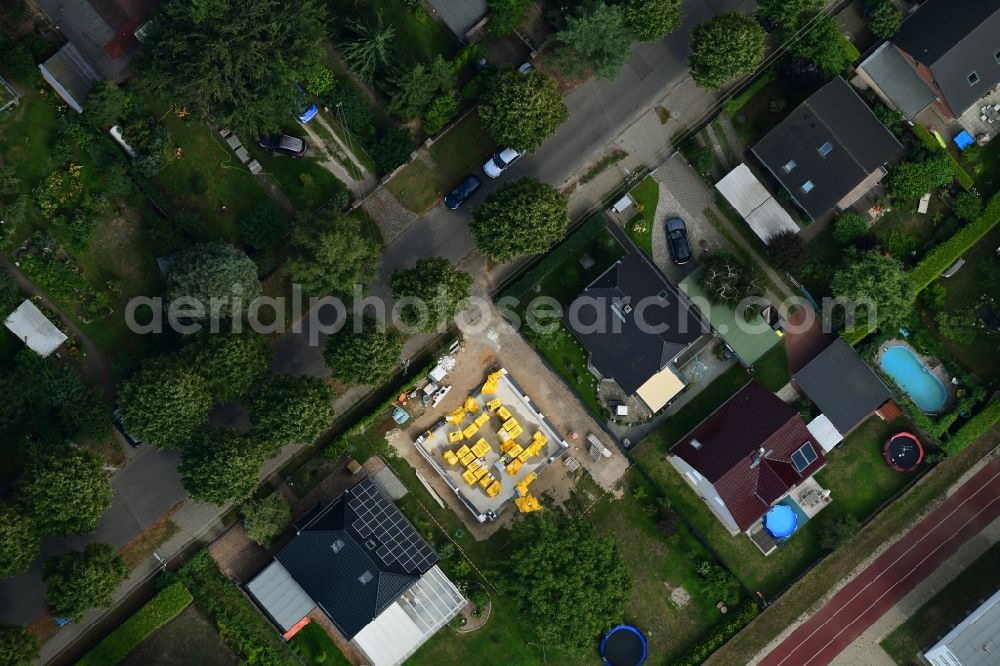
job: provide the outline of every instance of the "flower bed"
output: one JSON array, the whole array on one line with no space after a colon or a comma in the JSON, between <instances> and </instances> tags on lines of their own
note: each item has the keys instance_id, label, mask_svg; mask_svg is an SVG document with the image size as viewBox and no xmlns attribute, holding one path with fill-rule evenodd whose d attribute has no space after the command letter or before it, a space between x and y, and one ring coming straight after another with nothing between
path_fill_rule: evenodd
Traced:
<instances>
[{"instance_id":1,"label":"flower bed","mask_svg":"<svg viewBox=\"0 0 1000 666\"><path fill-rule=\"evenodd\" d=\"M17 257L20 269L26 275L55 301L72 309L72 312L88 323L105 317L112 313L111 299L113 295L111 285L105 290L96 290L89 284L77 263L70 257L63 253L52 237L37 231L26 248Z\"/></svg>"}]
</instances>

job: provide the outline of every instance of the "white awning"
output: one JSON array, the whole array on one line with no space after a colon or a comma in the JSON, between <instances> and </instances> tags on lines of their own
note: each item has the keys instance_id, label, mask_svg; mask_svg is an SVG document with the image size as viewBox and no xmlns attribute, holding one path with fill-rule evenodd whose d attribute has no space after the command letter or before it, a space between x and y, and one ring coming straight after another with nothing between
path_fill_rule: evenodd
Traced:
<instances>
[{"instance_id":1,"label":"white awning","mask_svg":"<svg viewBox=\"0 0 1000 666\"><path fill-rule=\"evenodd\" d=\"M285 633L306 616L317 605L291 576L280 562L275 561L247 584L246 589L259 605Z\"/></svg>"},{"instance_id":2,"label":"white awning","mask_svg":"<svg viewBox=\"0 0 1000 666\"><path fill-rule=\"evenodd\" d=\"M734 169L716 184L716 188L747 222L756 235L766 244L771 237L783 231L798 233L799 227L787 212L754 175L744 162Z\"/></svg>"},{"instance_id":3,"label":"white awning","mask_svg":"<svg viewBox=\"0 0 1000 666\"><path fill-rule=\"evenodd\" d=\"M673 371L669 365L647 380L636 392L639 398L655 413L663 407L675 396L683 390L686 385Z\"/></svg>"},{"instance_id":4,"label":"white awning","mask_svg":"<svg viewBox=\"0 0 1000 666\"><path fill-rule=\"evenodd\" d=\"M843 436L834 426L827 416L822 414L807 424L807 428L812 435L820 445L825 453L827 453L843 440Z\"/></svg>"},{"instance_id":5,"label":"white awning","mask_svg":"<svg viewBox=\"0 0 1000 666\"><path fill-rule=\"evenodd\" d=\"M6 318L5 327L21 340L33 351L41 356L46 357L53 353L68 337L48 319L30 300L25 300L17 309Z\"/></svg>"}]
</instances>

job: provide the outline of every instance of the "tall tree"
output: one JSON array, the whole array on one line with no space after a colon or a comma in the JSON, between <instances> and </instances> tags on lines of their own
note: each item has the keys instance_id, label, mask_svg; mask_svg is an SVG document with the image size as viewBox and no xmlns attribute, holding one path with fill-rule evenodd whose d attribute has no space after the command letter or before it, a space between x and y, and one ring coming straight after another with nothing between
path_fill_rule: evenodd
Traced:
<instances>
[{"instance_id":1,"label":"tall tree","mask_svg":"<svg viewBox=\"0 0 1000 666\"><path fill-rule=\"evenodd\" d=\"M495 262L507 262L521 255L543 252L564 235L569 221L567 197L551 186L537 179L527 177L504 184L486 196L482 204L473 210L470 231L480 251Z\"/></svg>"},{"instance_id":2,"label":"tall tree","mask_svg":"<svg viewBox=\"0 0 1000 666\"><path fill-rule=\"evenodd\" d=\"M391 25L385 25L380 12L374 24L368 24L358 21L350 21L349 25L354 34L354 38L340 44L338 48L354 71L360 78L369 83L373 81L377 71L388 64L391 58L395 37L395 27Z\"/></svg>"},{"instance_id":3,"label":"tall tree","mask_svg":"<svg viewBox=\"0 0 1000 666\"><path fill-rule=\"evenodd\" d=\"M10 666L29 666L37 659L39 651L39 644L37 638L20 625L0 623L0 663Z\"/></svg>"},{"instance_id":4,"label":"tall tree","mask_svg":"<svg viewBox=\"0 0 1000 666\"><path fill-rule=\"evenodd\" d=\"M8 501L1 501L0 506L0 578L12 576L24 570L37 556L42 536L37 531L32 518Z\"/></svg>"},{"instance_id":5,"label":"tall tree","mask_svg":"<svg viewBox=\"0 0 1000 666\"><path fill-rule=\"evenodd\" d=\"M786 26L794 26L802 14L815 12L823 8L825 0L759 0L757 4L759 14L778 24Z\"/></svg>"},{"instance_id":6,"label":"tall tree","mask_svg":"<svg viewBox=\"0 0 1000 666\"><path fill-rule=\"evenodd\" d=\"M834 274L830 287L835 296L859 303L869 301L875 305L875 324L884 329L891 329L903 324L912 313L916 294L914 284L907 276L900 261L891 257L884 256L874 249L860 253L849 251L840 269ZM835 311L836 323L852 327L855 322L845 321L843 309ZM868 306L861 306L857 314L862 320L869 315Z\"/></svg>"},{"instance_id":7,"label":"tall tree","mask_svg":"<svg viewBox=\"0 0 1000 666\"><path fill-rule=\"evenodd\" d=\"M411 67L402 69L388 79L390 102L388 106L389 111L406 122L421 115L438 95L451 91L455 78L445 60L439 55L429 63L417 63Z\"/></svg>"},{"instance_id":8,"label":"tall tree","mask_svg":"<svg viewBox=\"0 0 1000 666\"><path fill-rule=\"evenodd\" d=\"M870 30L878 37L885 38L891 38L899 29L902 22L902 12L889 0L866 0L863 6L864 13L867 18Z\"/></svg>"},{"instance_id":9,"label":"tall tree","mask_svg":"<svg viewBox=\"0 0 1000 666\"><path fill-rule=\"evenodd\" d=\"M767 251L768 257L775 266L787 271L794 272L801 268L805 261L808 253L805 243L797 232L786 230L767 238Z\"/></svg>"},{"instance_id":10,"label":"tall tree","mask_svg":"<svg viewBox=\"0 0 1000 666\"><path fill-rule=\"evenodd\" d=\"M732 79L753 73L763 58L766 49L765 32L752 17L730 11L698 24L692 32L690 66L692 77L698 85L711 89L719 88Z\"/></svg>"},{"instance_id":11,"label":"tall tree","mask_svg":"<svg viewBox=\"0 0 1000 666\"><path fill-rule=\"evenodd\" d=\"M294 93L293 84L300 75L322 59L326 33L326 13L322 5L310 0L210 0L196 3L185 0L170 0L163 3L136 63L138 78L157 95L177 108L185 108L197 117L212 118L221 126L238 128L251 134L261 130L279 127L292 111Z\"/></svg>"},{"instance_id":12,"label":"tall tree","mask_svg":"<svg viewBox=\"0 0 1000 666\"><path fill-rule=\"evenodd\" d=\"M509 561L531 562L531 567L511 567L498 577L504 592L511 597L521 613L536 627L539 637L545 644L575 655L584 655L592 651L602 632L621 620L633 586L624 558L621 544L609 537L599 538L587 522L557 509L546 509L515 522L511 530Z\"/></svg>"},{"instance_id":13,"label":"tall tree","mask_svg":"<svg viewBox=\"0 0 1000 666\"><path fill-rule=\"evenodd\" d=\"M316 377L279 375L263 386L250 402L249 406L255 438L265 442L269 451L276 451L288 444L311 444L329 427L334 415L333 403L334 391L324 380Z\"/></svg>"},{"instance_id":14,"label":"tall tree","mask_svg":"<svg viewBox=\"0 0 1000 666\"><path fill-rule=\"evenodd\" d=\"M843 35L834 18L822 14L816 15L802 14L795 31L789 30L782 31L788 47L788 52L791 57L804 59L815 64L825 79L830 79L847 71L856 56L856 49Z\"/></svg>"},{"instance_id":15,"label":"tall tree","mask_svg":"<svg viewBox=\"0 0 1000 666\"><path fill-rule=\"evenodd\" d=\"M221 505L242 501L250 497L258 486L261 467L266 457L265 447L255 438L232 429L212 428L205 431L183 451L178 470L183 486L193 500Z\"/></svg>"},{"instance_id":16,"label":"tall tree","mask_svg":"<svg viewBox=\"0 0 1000 666\"><path fill-rule=\"evenodd\" d=\"M189 367L204 379L208 390L214 402L227 402L247 395L266 375L273 357L273 351L268 337L251 332L239 333L204 334L182 349L181 357Z\"/></svg>"},{"instance_id":17,"label":"tall tree","mask_svg":"<svg viewBox=\"0 0 1000 666\"><path fill-rule=\"evenodd\" d=\"M291 508L289 503L280 492L275 491L265 498L258 500L250 500L244 503L241 508L247 537L267 548L273 538L281 534L291 521Z\"/></svg>"},{"instance_id":18,"label":"tall tree","mask_svg":"<svg viewBox=\"0 0 1000 666\"><path fill-rule=\"evenodd\" d=\"M711 301L729 306L735 306L746 298L763 296L764 288L753 266L745 264L732 255L725 253L717 253L703 261L703 267L698 277L699 285Z\"/></svg>"},{"instance_id":19,"label":"tall tree","mask_svg":"<svg viewBox=\"0 0 1000 666\"><path fill-rule=\"evenodd\" d=\"M438 330L447 326L470 296L473 279L469 273L455 269L449 260L441 257L418 259L414 268L395 272L390 279L390 286L394 299L416 299L421 305L407 305L400 310L401 321L406 325L428 331ZM426 316L422 315L422 310L426 310Z\"/></svg>"},{"instance_id":20,"label":"tall tree","mask_svg":"<svg viewBox=\"0 0 1000 666\"><path fill-rule=\"evenodd\" d=\"M225 242L214 241L194 246L181 252L172 262L166 277L168 301L186 297L195 299L203 307L203 315L200 319L211 318L216 311L221 317L241 317L249 303L261 294L261 287L257 274L257 266L244 252Z\"/></svg>"},{"instance_id":21,"label":"tall tree","mask_svg":"<svg viewBox=\"0 0 1000 666\"><path fill-rule=\"evenodd\" d=\"M869 232L870 226L869 221L859 214L852 211L846 211L835 219L833 229L833 237L840 245L847 245L852 243L857 239L865 235Z\"/></svg>"},{"instance_id":22,"label":"tall tree","mask_svg":"<svg viewBox=\"0 0 1000 666\"><path fill-rule=\"evenodd\" d=\"M345 295L352 293L354 286L368 281L376 277L380 258L379 249L362 227L357 219L336 214L320 213L299 222L292 234L290 256L286 264L286 271L294 282L301 284L306 293L318 297L332 294Z\"/></svg>"},{"instance_id":23,"label":"tall tree","mask_svg":"<svg viewBox=\"0 0 1000 666\"><path fill-rule=\"evenodd\" d=\"M122 385L119 397L119 403L125 428L143 442L166 448L183 447L207 420L213 401L208 384L204 378L181 359L170 357L152 359L144 363L140 370Z\"/></svg>"},{"instance_id":24,"label":"tall tree","mask_svg":"<svg viewBox=\"0 0 1000 666\"><path fill-rule=\"evenodd\" d=\"M532 5L532 0L489 0L489 21L486 28L493 35L505 35L514 31L522 22L527 10Z\"/></svg>"},{"instance_id":25,"label":"tall tree","mask_svg":"<svg viewBox=\"0 0 1000 666\"><path fill-rule=\"evenodd\" d=\"M339 381L350 384L375 385L388 377L400 362L403 345L403 335L395 329L379 330L374 319L366 318L358 323L359 330L355 330L355 320L348 320L342 329L328 338L325 345L325 359L333 377Z\"/></svg>"},{"instance_id":26,"label":"tall tree","mask_svg":"<svg viewBox=\"0 0 1000 666\"><path fill-rule=\"evenodd\" d=\"M554 80L535 70L523 75L509 69L495 77L491 86L480 102L479 114L485 129L499 144L513 147L523 152L535 151L548 136L569 117L569 112Z\"/></svg>"},{"instance_id":27,"label":"tall tree","mask_svg":"<svg viewBox=\"0 0 1000 666\"><path fill-rule=\"evenodd\" d=\"M128 576L128 569L123 559L108 544L92 543L85 546L83 551L71 551L50 557L43 565L42 579L46 587L46 598L53 616L79 622L87 609L110 606L111 595Z\"/></svg>"},{"instance_id":28,"label":"tall tree","mask_svg":"<svg viewBox=\"0 0 1000 666\"><path fill-rule=\"evenodd\" d=\"M640 41L655 41L678 29L683 18L682 0L628 0L624 5L624 18L626 27L634 38Z\"/></svg>"},{"instance_id":29,"label":"tall tree","mask_svg":"<svg viewBox=\"0 0 1000 666\"><path fill-rule=\"evenodd\" d=\"M96 529L102 515L111 505L112 491L101 459L88 451L69 446L43 450L36 448L29 451L22 475L16 480L13 498L32 519L39 532L48 535L67 535L73 533L87 533Z\"/></svg>"},{"instance_id":30,"label":"tall tree","mask_svg":"<svg viewBox=\"0 0 1000 666\"><path fill-rule=\"evenodd\" d=\"M601 78L616 79L622 65L629 57L631 41L621 5L607 5L603 0L598 1L580 5L566 18L566 27L557 33L555 48L552 54L552 62L560 71L572 76L582 75L590 69Z\"/></svg>"}]
</instances>

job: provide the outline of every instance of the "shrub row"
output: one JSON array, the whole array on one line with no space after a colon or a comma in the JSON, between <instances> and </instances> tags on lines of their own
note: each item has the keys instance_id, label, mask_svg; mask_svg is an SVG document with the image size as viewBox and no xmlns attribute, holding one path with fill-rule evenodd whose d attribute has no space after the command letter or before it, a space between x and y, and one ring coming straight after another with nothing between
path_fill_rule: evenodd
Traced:
<instances>
[{"instance_id":1,"label":"shrub row","mask_svg":"<svg viewBox=\"0 0 1000 666\"><path fill-rule=\"evenodd\" d=\"M78 666L112 666L118 663L130 652L158 629L171 621L191 604L193 597L183 583L175 582L162 590L140 609L101 641L78 662Z\"/></svg>"},{"instance_id":2,"label":"shrub row","mask_svg":"<svg viewBox=\"0 0 1000 666\"><path fill-rule=\"evenodd\" d=\"M214 620L221 637L237 651L245 663L261 666L300 666L300 662L276 630L228 578L222 574L207 551L203 549L177 571L177 576L191 592L198 607L210 615Z\"/></svg>"},{"instance_id":3,"label":"shrub row","mask_svg":"<svg viewBox=\"0 0 1000 666\"><path fill-rule=\"evenodd\" d=\"M751 601L745 604L724 623L716 627L713 632L686 652L678 661L674 662L674 666L698 666L707 660L710 656L754 619L759 614L759 608L756 603Z\"/></svg>"},{"instance_id":4,"label":"shrub row","mask_svg":"<svg viewBox=\"0 0 1000 666\"><path fill-rule=\"evenodd\" d=\"M395 405L399 394L410 391L416 384L431 371L436 364L435 360L422 368L403 384L399 388L393 395L363 417L324 448L323 455L328 458L335 458L341 455L346 449L349 438L357 434L368 427L391 407Z\"/></svg>"},{"instance_id":5,"label":"shrub row","mask_svg":"<svg viewBox=\"0 0 1000 666\"><path fill-rule=\"evenodd\" d=\"M582 224L580 228L574 232L551 251L533 268L525 273L522 277L505 291L504 296L519 298L529 291L546 276L598 236L607 227L607 220L601 215L595 215Z\"/></svg>"},{"instance_id":6,"label":"shrub row","mask_svg":"<svg viewBox=\"0 0 1000 666\"><path fill-rule=\"evenodd\" d=\"M992 198L979 218L962 228L949 239L930 250L918 264L908 273L919 292L939 277L950 265L988 233L1000 222L1000 193Z\"/></svg>"},{"instance_id":7,"label":"shrub row","mask_svg":"<svg viewBox=\"0 0 1000 666\"><path fill-rule=\"evenodd\" d=\"M754 96L775 79L774 71L769 69L756 79L738 95L729 98L724 102L723 107L728 114L733 115L749 102Z\"/></svg>"},{"instance_id":8,"label":"shrub row","mask_svg":"<svg viewBox=\"0 0 1000 666\"><path fill-rule=\"evenodd\" d=\"M958 454L970 445L991 428L1000 420L1000 399L995 398L964 425L953 435L948 440L944 447L945 451L950 455Z\"/></svg>"},{"instance_id":9,"label":"shrub row","mask_svg":"<svg viewBox=\"0 0 1000 666\"><path fill-rule=\"evenodd\" d=\"M967 191L974 187L974 182L971 176L961 165L950 151L942 147L936 138L927 129L920 125L915 124L912 128L915 135L928 149L934 152L943 152L951 161L955 178Z\"/></svg>"}]
</instances>

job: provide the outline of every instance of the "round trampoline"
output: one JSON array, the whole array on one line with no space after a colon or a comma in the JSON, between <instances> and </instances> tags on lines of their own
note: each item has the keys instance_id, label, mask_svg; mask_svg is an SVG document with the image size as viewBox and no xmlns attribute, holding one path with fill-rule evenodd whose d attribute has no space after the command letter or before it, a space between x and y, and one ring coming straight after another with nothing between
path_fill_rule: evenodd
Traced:
<instances>
[{"instance_id":1,"label":"round trampoline","mask_svg":"<svg viewBox=\"0 0 1000 666\"><path fill-rule=\"evenodd\" d=\"M628 625L618 625L610 630L604 637L600 646L600 651L604 664L611 666L639 666L645 663L647 656L647 645L645 636L635 627Z\"/></svg>"},{"instance_id":2,"label":"round trampoline","mask_svg":"<svg viewBox=\"0 0 1000 666\"><path fill-rule=\"evenodd\" d=\"M902 432L894 435L887 440L883 448L883 455L887 464L893 469L899 472L912 472L918 467L924 456L924 450L916 436L907 432Z\"/></svg>"}]
</instances>

